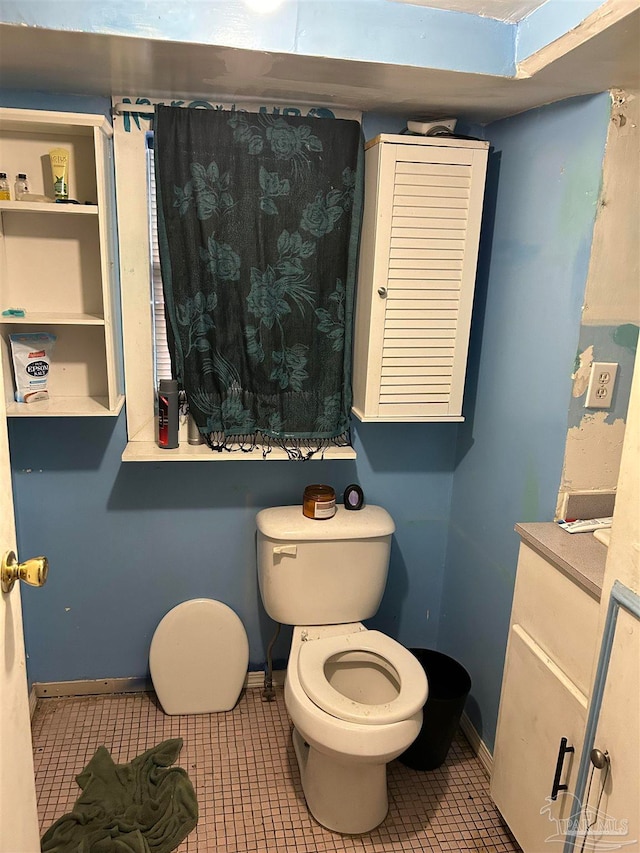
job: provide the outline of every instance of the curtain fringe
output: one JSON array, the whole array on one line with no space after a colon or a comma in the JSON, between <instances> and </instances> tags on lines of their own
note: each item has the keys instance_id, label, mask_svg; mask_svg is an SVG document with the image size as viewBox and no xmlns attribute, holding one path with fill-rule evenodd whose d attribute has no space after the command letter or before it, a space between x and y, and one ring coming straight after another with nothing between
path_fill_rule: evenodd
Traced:
<instances>
[{"instance_id":1,"label":"curtain fringe","mask_svg":"<svg viewBox=\"0 0 640 853\"><path fill-rule=\"evenodd\" d=\"M332 447L352 447L351 430L349 429L336 437L320 439L312 438L276 437L258 432L248 435L228 435L218 432L214 432L204 435L205 440L212 451L221 452L240 452L249 453L254 451L258 448L262 448L263 458L267 458L274 447L283 449L287 453L289 460L302 461L307 461L319 453L323 459L325 450Z\"/></svg>"}]
</instances>

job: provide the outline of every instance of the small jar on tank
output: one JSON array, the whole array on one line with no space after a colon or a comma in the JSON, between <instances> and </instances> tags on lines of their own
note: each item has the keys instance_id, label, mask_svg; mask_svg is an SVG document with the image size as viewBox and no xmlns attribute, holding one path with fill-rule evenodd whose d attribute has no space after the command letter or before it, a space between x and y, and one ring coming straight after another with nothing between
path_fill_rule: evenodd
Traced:
<instances>
[{"instance_id":1,"label":"small jar on tank","mask_svg":"<svg viewBox=\"0 0 640 853\"><path fill-rule=\"evenodd\" d=\"M306 487L304 491L303 500L303 513L307 518L318 520L328 519L334 516L336 512L336 497L335 490L331 486L320 484L313 484Z\"/></svg>"}]
</instances>

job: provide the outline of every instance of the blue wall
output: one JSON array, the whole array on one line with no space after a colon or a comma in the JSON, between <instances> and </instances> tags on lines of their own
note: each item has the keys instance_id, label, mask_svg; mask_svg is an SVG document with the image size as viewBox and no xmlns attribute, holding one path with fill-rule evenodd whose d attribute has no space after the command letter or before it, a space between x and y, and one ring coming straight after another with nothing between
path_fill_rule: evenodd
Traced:
<instances>
[{"instance_id":1,"label":"blue wall","mask_svg":"<svg viewBox=\"0 0 640 853\"><path fill-rule=\"evenodd\" d=\"M516 42L516 62L521 62L577 27L584 20L603 4L603 0L551 0L547 0L518 24Z\"/></svg>"},{"instance_id":2,"label":"blue wall","mask_svg":"<svg viewBox=\"0 0 640 853\"><path fill-rule=\"evenodd\" d=\"M30 682L146 675L150 639L159 620L175 604L198 595L220 599L239 612L249 635L251 668L262 666L273 627L262 607L257 589L254 536L256 511L267 506L300 502L304 486L310 482L330 482L339 493L351 482L361 483L369 502L385 505L396 521L389 580L381 608L371 624L411 646L435 646L451 493L457 424L354 425L357 461L325 462L121 463L120 456L126 442L125 413L118 418L10 419L10 442L19 549L23 555L47 553L52 571L43 590L24 589L24 620ZM0 91L0 105L109 113L106 99L24 94ZM400 130L403 123L378 114L363 117L365 136ZM285 631L274 653L281 662L287 657L288 636Z\"/></svg>"},{"instance_id":3,"label":"blue wall","mask_svg":"<svg viewBox=\"0 0 640 853\"><path fill-rule=\"evenodd\" d=\"M456 425L359 425L355 436L358 461L322 462L120 463L126 438L123 414L117 419L23 419L9 421L19 548L22 554L47 553L52 564L48 582L41 590L24 589L23 600L28 669L31 682L146 675L150 639L159 620L175 603L201 596L222 600L238 612L249 634L251 669L260 668L274 626L262 610L257 587L255 557L255 513L264 506L299 503L306 483L327 481L340 492L351 482L360 482L369 502L384 505L397 521L389 579L382 606L372 624L408 645L435 646L449 512ZM286 659L288 635L286 631L274 654L279 661Z\"/></svg>"},{"instance_id":4,"label":"blue wall","mask_svg":"<svg viewBox=\"0 0 640 853\"><path fill-rule=\"evenodd\" d=\"M219 598L237 610L249 631L252 667L262 664L272 627L259 602L254 560L254 515L263 506L298 502L306 482L331 482L340 492L349 482L360 482L369 500L387 506L397 522L389 581L381 609L371 624L411 646L435 646L459 659L470 671L474 684L467 712L489 746L493 743L517 555L516 522L552 519L561 470L574 363L609 113L609 97L605 95L563 102L491 125L485 134L493 143L465 402L466 424L355 425L355 462L122 464L119 457L125 442L124 415L117 419L22 419L9 422L19 543L22 554L46 552L53 562L49 582L43 590L24 590L25 629L31 681L41 681L145 675L150 638L161 616L176 603L195 596ZM398 129L385 116L365 116L366 135ZM88 108L76 99L55 108L103 110L94 100ZM288 634L276 646L276 659L286 658ZM32 100L21 106L45 106Z\"/></svg>"},{"instance_id":5,"label":"blue wall","mask_svg":"<svg viewBox=\"0 0 640 853\"><path fill-rule=\"evenodd\" d=\"M470 673L474 684L467 712L488 746L493 746L519 541L512 528L516 522L553 520L563 461L572 373L577 346L610 107L608 94L559 103L490 125L485 132L492 145L477 296L474 314L465 412L467 419L459 431L438 644L438 648L462 661Z\"/></svg>"}]
</instances>

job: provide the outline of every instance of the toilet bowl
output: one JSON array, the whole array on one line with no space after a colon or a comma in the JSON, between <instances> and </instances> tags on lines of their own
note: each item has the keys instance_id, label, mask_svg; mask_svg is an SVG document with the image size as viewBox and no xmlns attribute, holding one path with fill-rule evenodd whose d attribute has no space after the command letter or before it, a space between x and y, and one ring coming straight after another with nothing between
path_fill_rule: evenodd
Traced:
<instances>
[{"instance_id":1,"label":"toilet bowl","mask_svg":"<svg viewBox=\"0 0 640 853\"><path fill-rule=\"evenodd\" d=\"M317 821L327 828L347 835L369 832L383 821L388 811L386 764L402 753L419 735L428 688L425 673L418 661L406 648L378 631L368 631L361 622L374 616L381 602L389 568L390 547L395 524L386 509L370 504L355 512L339 506L332 518L319 521L304 516L300 506L270 507L257 514L257 567L261 597L267 612L275 621L294 626L285 685L285 703L294 725L293 740L307 806Z\"/></svg>"},{"instance_id":2,"label":"toilet bowl","mask_svg":"<svg viewBox=\"0 0 640 853\"><path fill-rule=\"evenodd\" d=\"M248 640L243 624L235 612L221 601L201 598L183 602L168 612L159 623L152 639L149 656L150 671L154 689L165 713L172 715L213 713L232 709L238 700L247 673L249 654Z\"/></svg>"},{"instance_id":3,"label":"toilet bowl","mask_svg":"<svg viewBox=\"0 0 640 853\"><path fill-rule=\"evenodd\" d=\"M298 627L294 630L285 686L285 702L294 726L294 746L300 769L304 794L311 814L325 827L346 834L358 834L372 830L384 820L388 810L386 764L402 753L418 735L422 722L422 708L427 698L427 685L423 670L413 655L392 639L376 631L368 631L361 623L349 625Z\"/></svg>"}]
</instances>

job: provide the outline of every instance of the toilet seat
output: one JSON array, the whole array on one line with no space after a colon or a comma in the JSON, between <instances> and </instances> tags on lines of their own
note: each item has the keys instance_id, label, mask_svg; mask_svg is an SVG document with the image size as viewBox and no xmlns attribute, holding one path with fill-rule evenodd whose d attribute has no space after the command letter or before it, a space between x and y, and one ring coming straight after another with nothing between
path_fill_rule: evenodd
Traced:
<instances>
[{"instance_id":1,"label":"toilet seat","mask_svg":"<svg viewBox=\"0 0 640 853\"><path fill-rule=\"evenodd\" d=\"M371 725L381 725L407 720L423 707L427 697L427 687L423 669L417 660L406 648L381 632L365 630L355 633L331 636L302 643L299 651L297 671L302 688L313 703L332 716L347 721ZM331 657L341 652L369 652L378 656L388 663L397 673L400 684L399 695L390 702L376 705L357 702L332 687L325 674L325 665Z\"/></svg>"},{"instance_id":2,"label":"toilet seat","mask_svg":"<svg viewBox=\"0 0 640 853\"><path fill-rule=\"evenodd\" d=\"M149 656L149 663L154 689L165 712L170 715L211 713L230 710L236 703L243 686L248 667L249 653L248 639L242 622L233 610L219 601L202 598L183 602L168 612L159 623L152 639Z\"/></svg>"}]
</instances>

